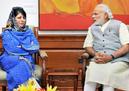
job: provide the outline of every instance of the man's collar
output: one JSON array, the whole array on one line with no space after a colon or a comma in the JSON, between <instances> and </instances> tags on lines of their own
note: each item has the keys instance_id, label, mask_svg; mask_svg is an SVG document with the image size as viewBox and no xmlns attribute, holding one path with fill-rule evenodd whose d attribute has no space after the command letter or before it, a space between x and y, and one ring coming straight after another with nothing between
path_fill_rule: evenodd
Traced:
<instances>
[{"instance_id":1,"label":"man's collar","mask_svg":"<svg viewBox=\"0 0 129 91\"><path fill-rule=\"evenodd\" d=\"M102 27L108 25L111 20L109 20L100 27Z\"/></svg>"}]
</instances>

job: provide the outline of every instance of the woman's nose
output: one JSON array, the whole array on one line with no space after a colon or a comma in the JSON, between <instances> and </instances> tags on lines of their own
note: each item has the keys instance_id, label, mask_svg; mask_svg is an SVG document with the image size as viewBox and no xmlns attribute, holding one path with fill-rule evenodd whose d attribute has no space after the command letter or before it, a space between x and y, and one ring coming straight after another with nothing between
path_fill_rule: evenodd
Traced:
<instances>
[{"instance_id":1,"label":"woman's nose","mask_svg":"<svg viewBox=\"0 0 129 91\"><path fill-rule=\"evenodd\" d=\"M25 21L25 19L23 18L21 18L21 21Z\"/></svg>"}]
</instances>

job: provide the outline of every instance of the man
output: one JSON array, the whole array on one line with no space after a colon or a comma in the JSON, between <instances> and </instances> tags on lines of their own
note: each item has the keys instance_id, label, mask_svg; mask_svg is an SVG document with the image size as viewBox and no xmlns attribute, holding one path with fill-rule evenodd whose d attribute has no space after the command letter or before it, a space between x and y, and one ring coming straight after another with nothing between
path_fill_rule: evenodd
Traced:
<instances>
[{"instance_id":1,"label":"man","mask_svg":"<svg viewBox=\"0 0 129 91\"><path fill-rule=\"evenodd\" d=\"M103 4L98 4L95 8L93 12L92 19L93 17L94 22L90 27L86 38L83 46L86 50L89 55L93 57L91 60L86 72L86 79L84 89L84 91L95 91L97 83L98 84L102 84L103 86L103 91L114 91L114 88L117 88L129 91L129 33L126 25L120 21L113 19L113 17L111 11L107 5Z\"/></svg>"}]
</instances>

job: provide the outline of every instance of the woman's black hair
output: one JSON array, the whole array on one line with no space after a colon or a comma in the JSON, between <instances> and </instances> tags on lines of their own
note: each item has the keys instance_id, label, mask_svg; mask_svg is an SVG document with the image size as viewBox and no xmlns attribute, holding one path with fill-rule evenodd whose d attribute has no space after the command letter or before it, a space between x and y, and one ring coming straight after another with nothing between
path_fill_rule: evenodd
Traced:
<instances>
[{"instance_id":1,"label":"woman's black hair","mask_svg":"<svg viewBox=\"0 0 129 91\"><path fill-rule=\"evenodd\" d=\"M22 7L13 7L10 13L7 23L6 27L14 27L14 22L13 21L15 20L13 20L20 12L24 17L26 20L26 13Z\"/></svg>"},{"instance_id":2,"label":"woman's black hair","mask_svg":"<svg viewBox=\"0 0 129 91\"><path fill-rule=\"evenodd\" d=\"M20 12L24 17L25 19L26 17L26 13L22 7L13 7L12 10L13 14L12 12L13 17L16 17Z\"/></svg>"}]
</instances>

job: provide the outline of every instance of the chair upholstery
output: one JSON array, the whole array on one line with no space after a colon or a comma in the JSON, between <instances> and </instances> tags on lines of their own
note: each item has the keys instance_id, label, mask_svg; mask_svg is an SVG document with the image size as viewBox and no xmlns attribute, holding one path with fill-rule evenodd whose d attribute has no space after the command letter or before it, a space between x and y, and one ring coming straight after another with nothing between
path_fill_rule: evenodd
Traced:
<instances>
[{"instance_id":1,"label":"chair upholstery","mask_svg":"<svg viewBox=\"0 0 129 91\"><path fill-rule=\"evenodd\" d=\"M35 69L34 73L37 78L41 78L42 73L42 69L39 65L35 65ZM7 76L6 72L0 68L0 80L6 80L6 76Z\"/></svg>"},{"instance_id":2,"label":"chair upholstery","mask_svg":"<svg viewBox=\"0 0 129 91\"><path fill-rule=\"evenodd\" d=\"M37 79L38 77L40 79L42 75L42 67L38 65L35 65L35 68L34 73Z\"/></svg>"},{"instance_id":3,"label":"chair upholstery","mask_svg":"<svg viewBox=\"0 0 129 91\"><path fill-rule=\"evenodd\" d=\"M4 71L0 68L0 80L6 80L6 72Z\"/></svg>"},{"instance_id":4,"label":"chair upholstery","mask_svg":"<svg viewBox=\"0 0 129 91\"><path fill-rule=\"evenodd\" d=\"M34 58L36 62L34 63L36 63L35 68L35 69L34 73L37 79L38 77L41 81L39 82L41 82L41 86L44 86L45 88L46 84L47 83L42 83L47 81L43 81L46 79L44 79L45 75L44 77L45 73L44 70L45 72L45 64L46 66L45 62L47 58L47 55L45 51L41 50L39 50L39 52L34 54ZM2 91L5 91L7 86L6 75L7 75L5 71L0 68L0 86L2 86ZM37 39L38 37L38 28L34 28L33 31L36 37ZM0 48L1 50L3 49L1 48Z\"/></svg>"}]
</instances>

